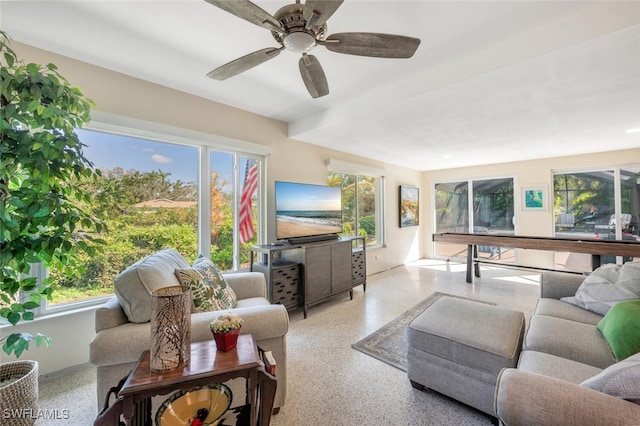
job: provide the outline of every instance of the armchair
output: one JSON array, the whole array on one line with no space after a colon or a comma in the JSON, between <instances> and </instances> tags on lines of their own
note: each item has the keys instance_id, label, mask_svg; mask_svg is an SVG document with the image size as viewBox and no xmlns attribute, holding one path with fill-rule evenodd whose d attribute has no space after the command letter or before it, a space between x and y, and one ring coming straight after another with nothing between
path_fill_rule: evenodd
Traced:
<instances>
[{"instance_id":1,"label":"armchair","mask_svg":"<svg viewBox=\"0 0 640 426\"><path fill-rule=\"evenodd\" d=\"M177 278L173 272L175 268L189 266L185 259L174 249L166 249L155 253L131 266L116 278L116 295L96 310L95 322L96 334L90 345L90 362L97 367L97 395L99 408L103 405L109 388L117 384L120 379L129 373L142 353L150 348L150 324L139 312L143 312L150 300L148 293L150 284L179 285ZM236 294L238 299L237 306L231 310L245 319L241 333L252 333L257 343L262 349L271 351L277 363L276 375L278 382L274 404L275 411L284 405L286 393L286 337L289 321L287 310L283 305L271 305L266 296L266 282L263 274L251 272L222 274L226 281ZM213 339L207 324L220 315L221 311L191 313L191 341L196 342ZM145 322L133 322L127 313L127 308L139 314L136 320ZM136 291L131 290L133 285L141 285Z\"/></svg>"}]
</instances>

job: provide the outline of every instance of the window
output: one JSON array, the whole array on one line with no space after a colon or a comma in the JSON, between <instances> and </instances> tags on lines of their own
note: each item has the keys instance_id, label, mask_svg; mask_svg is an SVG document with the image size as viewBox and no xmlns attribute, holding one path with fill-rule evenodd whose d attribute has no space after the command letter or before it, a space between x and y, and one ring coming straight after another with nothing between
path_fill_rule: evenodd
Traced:
<instances>
[{"instance_id":1,"label":"window","mask_svg":"<svg viewBox=\"0 0 640 426\"><path fill-rule=\"evenodd\" d=\"M381 193L382 177L353 174L329 170L328 175L328 185L342 187L342 193L343 235L357 235L365 237L365 244L369 247L379 246L383 245L382 228L382 208Z\"/></svg>"},{"instance_id":2,"label":"window","mask_svg":"<svg viewBox=\"0 0 640 426\"><path fill-rule=\"evenodd\" d=\"M107 243L97 256L83 259L84 272L81 279L59 276L56 271L48 271L56 288L53 300L40 310L50 311L68 309L82 303L93 303L96 298L113 294L113 279L122 270L147 255L166 247L174 247L191 262L200 254L208 256L224 270L233 270L248 264L248 247L257 243L260 232L259 197L261 158L230 151L215 150L204 143L169 142L172 137L164 137L159 140L84 129L76 131L85 145L85 155L103 175L94 182L80 183L90 186L95 195L95 202L90 208L94 214L106 221L108 230L101 236ZM248 192L244 204L247 229L242 236L238 226L244 192Z\"/></svg>"},{"instance_id":3,"label":"window","mask_svg":"<svg viewBox=\"0 0 640 426\"><path fill-rule=\"evenodd\" d=\"M250 247L257 244L260 226L260 219L257 185L259 181L260 162L253 158L217 151L211 151L210 206L210 241L211 259L223 270L233 270L249 266ZM233 182L239 183L234 186Z\"/></svg>"},{"instance_id":4,"label":"window","mask_svg":"<svg viewBox=\"0 0 640 426\"><path fill-rule=\"evenodd\" d=\"M435 233L449 232L466 233L472 228L473 233L494 233L509 234L514 232L513 218L514 214L514 187L512 178L498 178L492 179L435 183L434 188L434 207ZM514 262L513 250L506 248L478 246L479 256L502 262ZM466 256L467 245L444 243L435 243L434 254L438 257L462 257ZM474 206L470 212L469 205Z\"/></svg>"},{"instance_id":5,"label":"window","mask_svg":"<svg viewBox=\"0 0 640 426\"><path fill-rule=\"evenodd\" d=\"M437 183L434 190L435 198L435 227L436 233L452 232L463 233L469 232L469 214L468 207L469 203L468 194L469 183L465 181L463 182Z\"/></svg>"},{"instance_id":6,"label":"window","mask_svg":"<svg viewBox=\"0 0 640 426\"><path fill-rule=\"evenodd\" d=\"M472 181L473 195L473 225L474 233L482 233L499 232L502 234L513 234L514 230L513 220L514 212L514 187L512 178L506 178L502 179L498 179L478 180Z\"/></svg>"},{"instance_id":7,"label":"window","mask_svg":"<svg viewBox=\"0 0 640 426\"><path fill-rule=\"evenodd\" d=\"M554 227L556 236L603 239L619 239L631 241L639 241L638 223L640 214L640 166L627 166L629 167L554 173ZM580 270L591 270L589 255L559 253L556 257L556 267ZM601 256L601 263L616 263L617 259L613 256ZM632 260L627 258L619 261L627 261Z\"/></svg>"}]
</instances>

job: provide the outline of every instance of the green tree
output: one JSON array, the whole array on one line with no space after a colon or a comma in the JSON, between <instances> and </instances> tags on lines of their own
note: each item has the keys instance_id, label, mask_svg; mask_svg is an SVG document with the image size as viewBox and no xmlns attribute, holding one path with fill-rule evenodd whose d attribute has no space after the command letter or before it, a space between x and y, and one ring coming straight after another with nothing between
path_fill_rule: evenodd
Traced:
<instances>
[{"instance_id":1,"label":"green tree","mask_svg":"<svg viewBox=\"0 0 640 426\"><path fill-rule=\"evenodd\" d=\"M51 270L52 281L61 289L54 298L54 303L68 302L92 296L101 296L113 294L113 278L131 264L153 252L168 247L174 247L189 260L194 261L198 254L197 235L197 206L187 207L150 209L132 207L138 202L156 198L179 197L172 201L188 201L196 199L196 184L170 181L168 173L159 170L148 172L117 168L102 171L100 178L84 184L94 193L97 200L93 207L98 215L104 218L110 232L103 234L106 245L103 251L95 256L80 255L86 272L81 278L71 278ZM231 269L233 265L233 230L232 197L225 189L228 183L216 173L211 173L212 259L223 269Z\"/></svg>"},{"instance_id":2,"label":"green tree","mask_svg":"<svg viewBox=\"0 0 640 426\"><path fill-rule=\"evenodd\" d=\"M174 201L197 201L197 185L192 182L186 183L180 180L173 182L168 179L170 174L161 170L146 172L135 170L126 171L121 168L101 170L101 177L97 179L91 190L95 193L98 204L97 211L106 216L120 216L123 211L140 202L163 198Z\"/></svg>"},{"instance_id":3,"label":"green tree","mask_svg":"<svg viewBox=\"0 0 640 426\"><path fill-rule=\"evenodd\" d=\"M74 130L90 120L90 110L93 103L59 74L55 65L24 64L10 47L10 41L6 33L0 31L0 50L3 61L0 65L0 104L2 111L0 134L0 276L0 315L14 325L23 320L31 320L42 299L51 297L52 289L47 279L39 288L35 278L26 278L33 263L40 263L67 276L78 276L83 271L77 253L96 254L95 241L90 232L103 230L103 223L88 213L85 208L91 203L91 194L76 182L94 178L97 174L83 153L83 145ZM35 337L25 333L12 333L4 340L3 351L19 357ZM49 340L38 334L35 338L37 344ZM30 293L28 302L20 298L21 292Z\"/></svg>"},{"instance_id":4,"label":"green tree","mask_svg":"<svg viewBox=\"0 0 640 426\"><path fill-rule=\"evenodd\" d=\"M211 258L221 270L229 270L233 268L233 223L232 194L225 190L229 183L216 172L211 172L210 178L211 220Z\"/></svg>"},{"instance_id":5,"label":"green tree","mask_svg":"<svg viewBox=\"0 0 640 426\"><path fill-rule=\"evenodd\" d=\"M614 180L611 175L604 173L574 173L554 175L554 214L569 213L574 215L577 223L581 223L587 215L590 221L607 220L614 210L615 198Z\"/></svg>"},{"instance_id":6,"label":"green tree","mask_svg":"<svg viewBox=\"0 0 640 426\"><path fill-rule=\"evenodd\" d=\"M139 259L155 251L168 247L177 248L187 259L194 260L197 255L197 207L160 208L155 210L144 208L133 208L136 203L157 198L167 198L176 201L195 201L197 189L195 184L168 180L170 174L161 170L148 172L117 168L102 170L98 178L82 184L95 194L94 212L108 224L109 232L102 235L107 245L101 254L94 256L79 255L87 272L80 278L69 278L55 271L51 271L52 282L62 289L53 299L54 303L68 302L92 296L103 296L113 293L113 279L120 272Z\"/></svg>"}]
</instances>

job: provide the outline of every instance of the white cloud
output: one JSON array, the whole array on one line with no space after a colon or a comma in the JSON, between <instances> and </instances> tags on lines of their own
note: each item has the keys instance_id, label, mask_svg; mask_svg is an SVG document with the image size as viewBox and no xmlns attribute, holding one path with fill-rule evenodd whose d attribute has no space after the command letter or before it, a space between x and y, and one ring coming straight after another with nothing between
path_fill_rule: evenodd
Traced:
<instances>
[{"instance_id":1,"label":"white cloud","mask_svg":"<svg viewBox=\"0 0 640 426\"><path fill-rule=\"evenodd\" d=\"M151 159L155 162L163 164L167 164L172 162L174 160L173 159L159 154L155 154L151 156Z\"/></svg>"}]
</instances>

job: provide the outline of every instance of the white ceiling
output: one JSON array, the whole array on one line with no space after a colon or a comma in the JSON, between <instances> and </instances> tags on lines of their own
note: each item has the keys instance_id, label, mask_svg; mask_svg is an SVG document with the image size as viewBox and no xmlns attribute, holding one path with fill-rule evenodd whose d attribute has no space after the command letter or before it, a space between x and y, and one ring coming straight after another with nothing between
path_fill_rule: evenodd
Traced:
<instances>
[{"instance_id":1,"label":"white ceiling","mask_svg":"<svg viewBox=\"0 0 640 426\"><path fill-rule=\"evenodd\" d=\"M640 127L640 2L532 1L380 1L346 0L328 22L328 33L357 31L399 34L421 38L421 45L412 59L380 59L337 54L318 45L312 52L323 66L331 92L327 97L311 99L298 73L298 55L287 51L270 61L224 82L206 78L207 72L237 57L267 47L278 47L269 31L229 14L201 0L83 1L5 1L0 1L0 25L14 40L289 123L289 137L417 170L429 170L640 147L640 132L627 132ZM254 1L272 15L287 1Z\"/></svg>"}]
</instances>

